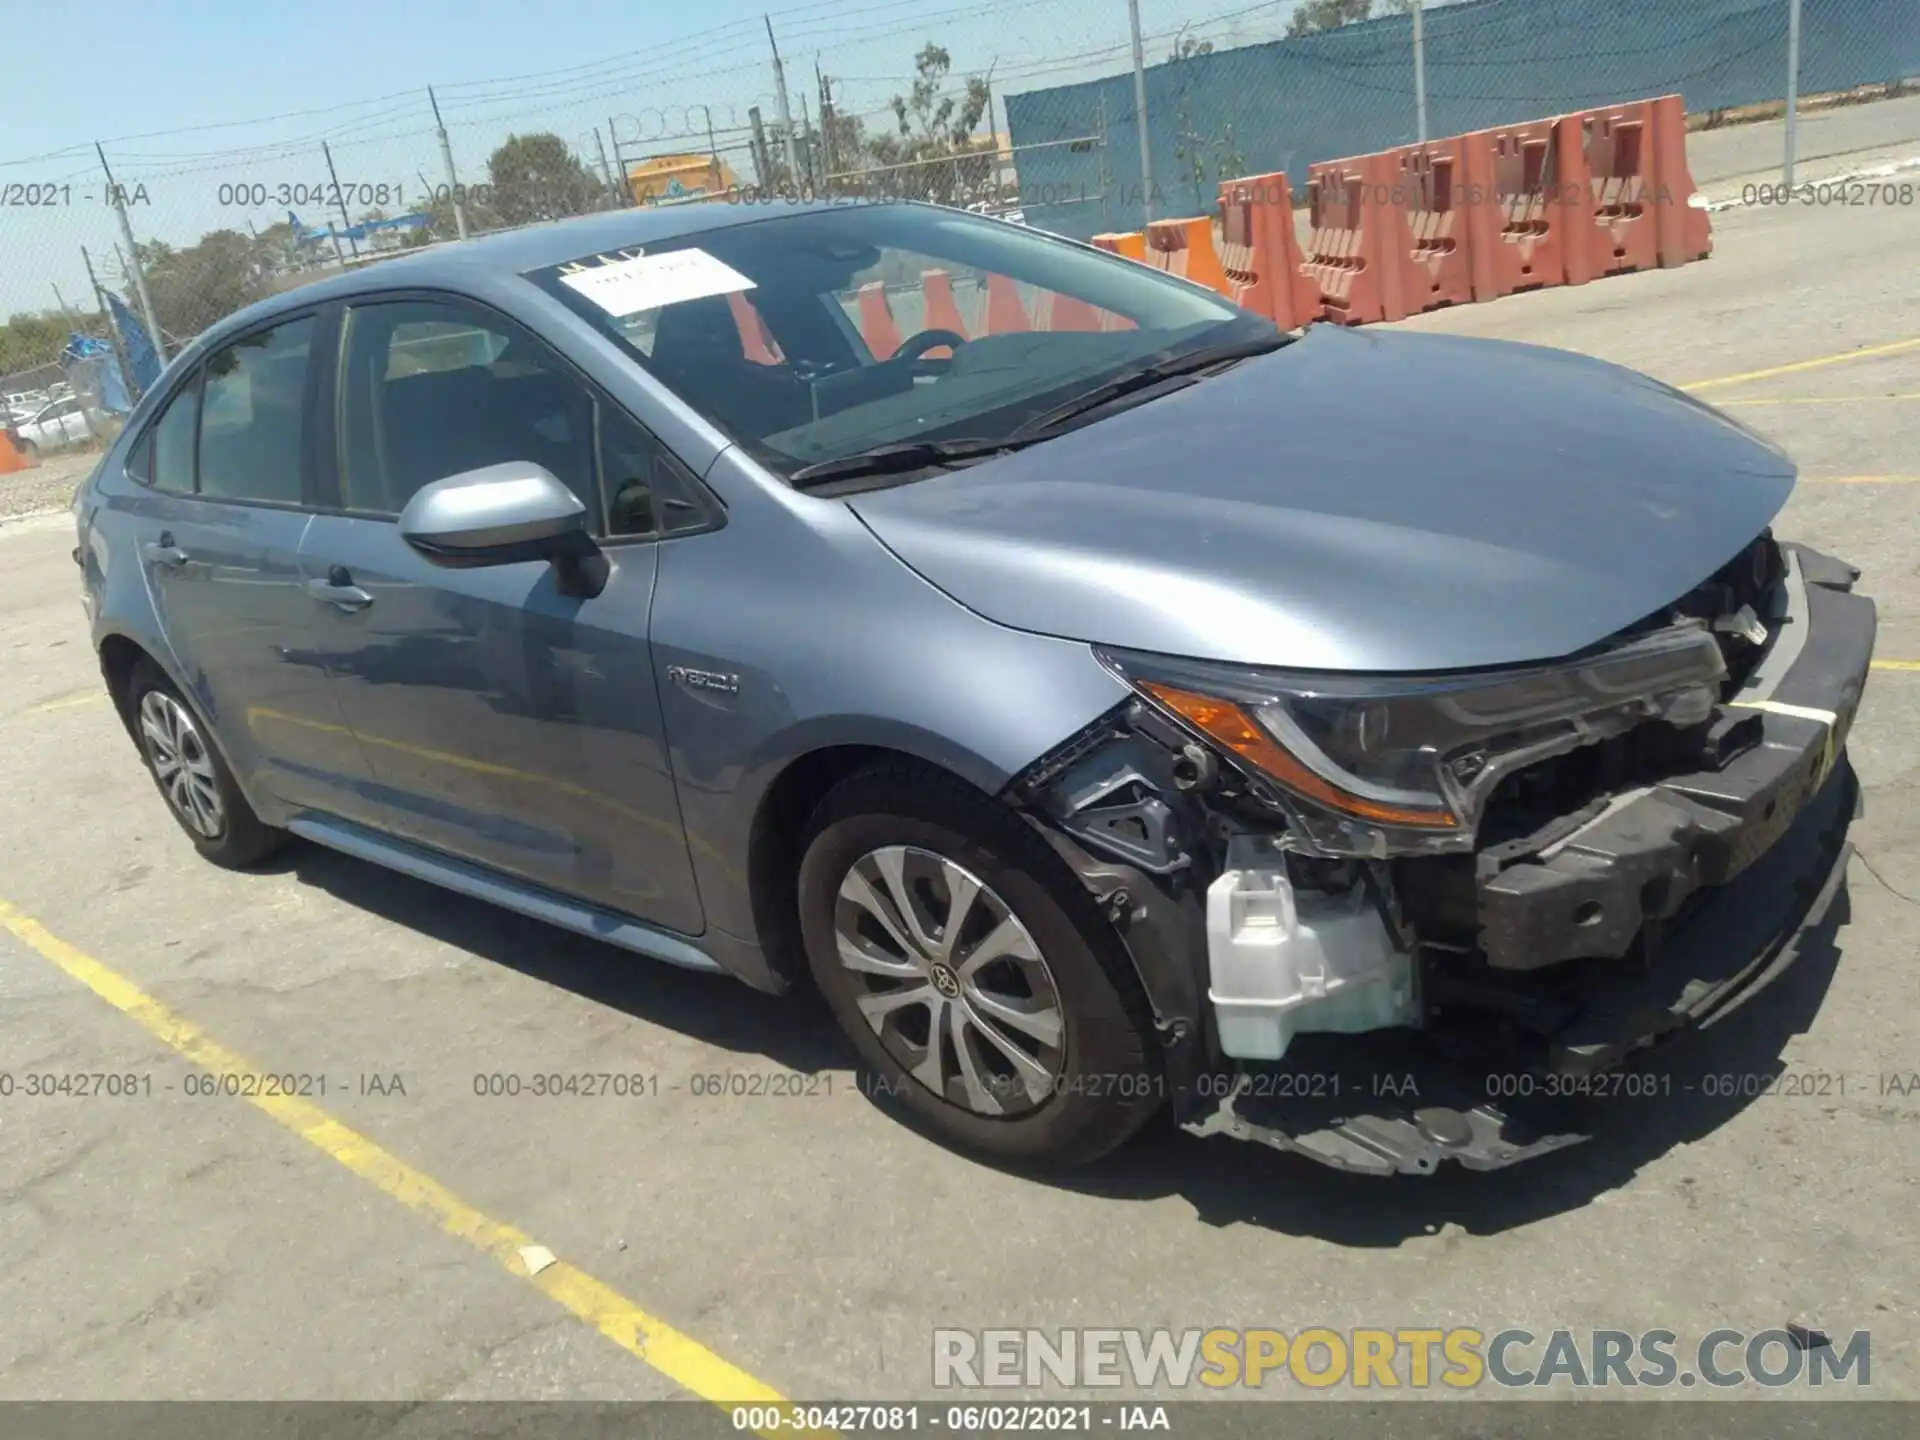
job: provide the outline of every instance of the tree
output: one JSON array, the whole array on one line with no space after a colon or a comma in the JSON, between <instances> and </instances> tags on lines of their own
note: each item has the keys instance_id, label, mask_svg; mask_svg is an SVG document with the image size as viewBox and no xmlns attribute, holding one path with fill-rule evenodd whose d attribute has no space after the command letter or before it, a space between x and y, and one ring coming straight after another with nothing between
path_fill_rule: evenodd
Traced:
<instances>
[{"instance_id":1,"label":"tree","mask_svg":"<svg viewBox=\"0 0 1920 1440\"><path fill-rule=\"evenodd\" d=\"M416 209L430 217L426 229L409 232L402 244L408 249L434 242L458 240L460 234L452 201L457 192L471 235L505 227L506 223L492 203L490 193L485 184L472 187L463 184L456 193L443 185L430 188L431 199Z\"/></svg>"},{"instance_id":2,"label":"tree","mask_svg":"<svg viewBox=\"0 0 1920 1440\"><path fill-rule=\"evenodd\" d=\"M952 62L948 50L930 41L915 58L915 80L906 95L895 95L889 104L896 122L895 133L876 135L868 148L878 166L904 166L885 177L887 193L951 204L992 190L997 159L991 134L984 141L972 134L987 114L992 93L984 76L969 76L959 97L945 93Z\"/></svg>"},{"instance_id":3,"label":"tree","mask_svg":"<svg viewBox=\"0 0 1920 1440\"><path fill-rule=\"evenodd\" d=\"M0 328L0 374L29 369L55 361L62 352L72 330L64 314L55 309L34 313L15 313Z\"/></svg>"},{"instance_id":4,"label":"tree","mask_svg":"<svg viewBox=\"0 0 1920 1440\"><path fill-rule=\"evenodd\" d=\"M159 325L168 337L182 342L236 310L267 297L275 288L271 280L279 265L271 249L238 230L222 229L203 234L194 245L178 249L159 241L136 247Z\"/></svg>"},{"instance_id":5,"label":"tree","mask_svg":"<svg viewBox=\"0 0 1920 1440\"><path fill-rule=\"evenodd\" d=\"M1368 19L1373 11L1373 0L1303 0L1291 17L1286 33L1287 38L1295 38L1336 28Z\"/></svg>"},{"instance_id":6,"label":"tree","mask_svg":"<svg viewBox=\"0 0 1920 1440\"><path fill-rule=\"evenodd\" d=\"M551 133L512 135L487 160L492 206L504 226L517 226L584 214L603 208L608 202L606 187L569 148L564 140Z\"/></svg>"},{"instance_id":7,"label":"tree","mask_svg":"<svg viewBox=\"0 0 1920 1440\"><path fill-rule=\"evenodd\" d=\"M842 113L836 105L823 118L823 144L829 173L838 174L863 169L873 164L872 143L864 122L859 115Z\"/></svg>"},{"instance_id":8,"label":"tree","mask_svg":"<svg viewBox=\"0 0 1920 1440\"><path fill-rule=\"evenodd\" d=\"M1184 24L1176 35L1169 58L1175 62L1214 52L1214 45L1212 41L1199 39L1186 33Z\"/></svg>"}]
</instances>

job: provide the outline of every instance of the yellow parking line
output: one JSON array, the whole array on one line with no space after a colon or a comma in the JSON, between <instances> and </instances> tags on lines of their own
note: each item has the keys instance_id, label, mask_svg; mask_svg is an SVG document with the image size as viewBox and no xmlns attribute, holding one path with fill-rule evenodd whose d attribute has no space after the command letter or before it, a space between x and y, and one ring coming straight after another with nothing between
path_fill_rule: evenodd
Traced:
<instances>
[{"instance_id":1,"label":"yellow parking line","mask_svg":"<svg viewBox=\"0 0 1920 1440\"><path fill-rule=\"evenodd\" d=\"M1920 337L1889 344L1864 348L1750 372L1702 380L1679 386L1683 390L1694 391L1749 382L1826 367L1847 362L1902 353L1920 348Z\"/></svg>"},{"instance_id":2,"label":"yellow parking line","mask_svg":"<svg viewBox=\"0 0 1920 1440\"><path fill-rule=\"evenodd\" d=\"M27 707L25 714L40 714L104 703L107 699L105 689L98 689L43 702Z\"/></svg>"},{"instance_id":3,"label":"yellow parking line","mask_svg":"<svg viewBox=\"0 0 1920 1440\"><path fill-rule=\"evenodd\" d=\"M1920 672L1920 661L1890 660L1876 660L1871 662L1871 668L1884 670Z\"/></svg>"},{"instance_id":4,"label":"yellow parking line","mask_svg":"<svg viewBox=\"0 0 1920 1440\"><path fill-rule=\"evenodd\" d=\"M538 1290L677 1385L714 1405L779 1403L780 1394L573 1265L558 1260L531 1273L521 1251L535 1242L516 1228L491 1219L440 1184L306 1100L288 1095L246 1095L250 1104L392 1198L432 1220ZM246 1077L265 1073L102 963L46 930L39 922L0 899L0 926L186 1059L219 1074Z\"/></svg>"},{"instance_id":5,"label":"yellow parking line","mask_svg":"<svg viewBox=\"0 0 1920 1440\"><path fill-rule=\"evenodd\" d=\"M1890 393L1813 397L1743 398L1715 401L1716 405L1721 408L1782 406L1803 406L1920 401L1920 393Z\"/></svg>"},{"instance_id":6,"label":"yellow parking line","mask_svg":"<svg viewBox=\"0 0 1920 1440\"><path fill-rule=\"evenodd\" d=\"M1805 483L1827 485L1887 484L1908 483L1920 480L1920 475L1910 474L1883 474L1877 475L1837 476L1825 477L1803 477Z\"/></svg>"}]
</instances>

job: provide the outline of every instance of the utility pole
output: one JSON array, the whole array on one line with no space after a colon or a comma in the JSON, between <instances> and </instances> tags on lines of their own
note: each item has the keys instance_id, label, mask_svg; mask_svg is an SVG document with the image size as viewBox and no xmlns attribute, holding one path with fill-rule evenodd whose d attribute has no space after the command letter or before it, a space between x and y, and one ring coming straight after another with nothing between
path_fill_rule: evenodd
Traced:
<instances>
[{"instance_id":1,"label":"utility pole","mask_svg":"<svg viewBox=\"0 0 1920 1440\"><path fill-rule=\"evenodd\" d=\"M725 189L725 183L718 152L710 106L703 103L702 108L709 145L710 160L712 164L715 188Z\"/></svg>"},{"instance_id":2,"label":"utility pole","mask_svg":"<svg viewBox=\"0 0 1920 1440\"><path fill-rule=\"evenodd\" d=\"M140 397L140 388L131 368L122 337L114 320L112 311L96 277L91 257L83 245L81 251L90 285L94 293L96 304L106 324L110 341L118 363L123 383L127 389L130 402L137 402Z\"/></svg>"},{"instance_id":3,"label":"utility pole","mask_svg":"<svg viewBox=\"0 0 1920 1440\"><path fill-rule=\"evenodd\" d=\"M141 313L157 355L164 367L168 357L144 275L126 208L124 195L114 181L101 145L96 141L96 152L107 180L107 189L118 219L119 227L131 258L125 261Z\"/></svg>"},{"instance_id":4,"label":"utility pole","mask_svg":"<svg viewBox=\"0 0 1920 1440\"><path fill-rule=\"evenodd\" d=\"M1429 137L1428 108L1424 48L1424 30L1422 0L1411 0L1411 12L1415 92L1418 130L1417 137L1420 144L1426 144Z\"/></svg>"},{"instance_id":5,"label":"utility pole","mask_svg":"<svg viewBox=\"0 0 1920 1440\"><path fill-rule=\"evenodd\" d=\"M600 165L611 198L620 203L620 188L617 186L598 125L593 132Z\"/></svg>"},{"instance_id":6,"label":"utility pole","mask_svg":"<svg viewBox=\"0 0 1920 1440\"><path fill-rule=\"evenodd\" d=\"M1109 162L1109 130L1106 94L1103 88L1100 93L1097 122L1099 164L1098 177L1102 231L1112 229L1109 202L1112 179Z\"/></svg>"},{"instance_id":7,"label":"utility pole","mask_svg":"<svg viewBox=\"0 0 1920 1440\"><path fill-rule=\"evenodd\" d=\"M80 324L74 313L68 305L60 291L57 283L50 282L58 304L61 311L68 324L71 333L80 334Z\"/></svg>"},{"instance_id":8,"label":"utility pole","mask_svg":"<svg viewBox=\"0 0 1920 1440\"><path fill-rule=\"evenodd\" d=\"M816 174L816 148L807 99L803 89L801 96L801 130L802 142L801 147L806 175L806 187L817 195L819 189Z\"/></svg>"},{"instance_id":9,"label":"utility pole","mask_svg":"<svg viewBox=\"0 0 1920 1440\"><path fill-rule=\"evenodd\" d=\"M323 140L321 144L342 221L342 229L345 234L355 259L360 258L357 245L352 234L352 223L347 210L344 193L341 188L327 142ZM338 247L338 235L335 239L336 251Z\"/></svg>"},{"instance_id":10,"label":"utility pole","mask_svg":"<svg viewBox=\"0 0 1920 1440\"><path fill-rule=\"evenodd\" d=\"M1153 196L1154 188L1144 72L1145 67L1139 4L1139 0L1129 0L1136 121L1138 129L1143 217L1149 223L1153 218Z\"/></svg>"},{"instance_id":11,"label":"utility pole","mask_svg":"<svg viewBox=\"0 0 1920 1440\"><path fill-rule=\"evenodd\" d=\"M427 90L434 116L437 136L451 205L456 224L458 239L468 239L469 231L449 140L441 116L433 90L430 85Z\"/></svg>"},{"instance_id":12,"label":"utility pole","mask_svg":"<svg viewBox=\"0 0 1920 1440\"><path fill-rule=\"evenodd\" d=\"M784 154L787 167L790 188L797 189L799 181L799 169L792 118L783 68L769 17L763 15L772 52L775 85L784 142Z\"/></svg>"},{"instance_id":13,"label":"utility pole","mask_svg":"<svg viewBox=\"0 0 1920 1440\"><path fill-rule=\"evenodd\" d=\"M814 67L819 98L825 169L830 177L837 173L839 168L834 139L834 110L828 78L821 72L816 53Z\"/></svg>"},{"instance_id":14,"label":"utility pole","mask_svg":"<svg viewBox=\"0 0 1920 1440\"><path fill-rule=\"evenodd\" d=\"M754 161L757 187L763 192L771 192L771 165L761 113L758 106L749 108L751 154Z\"/></svg>"},{"instance_id":15,"label":"utility pole","mask_svg":"<svg viewBox=\"0 0 1920 1440\"><path fill-rule=\"evenodd\" d=\"M1790 192L1794 184L1797 161L1797 134L1802 22L1802 0L1789 0L1788 70L1785 121L1785 145L1783 169L1783 186Z\"/></svg>"},{"instance_id":16,"label":"utility pole","mask_svg":"<svg viewBox=\"0 0 1920 1440\"><path fill-rule=\"evenodd\" d=\"M616 117L610 115L607 128L608 140L612 150L612 162L618 178L622 204L627 205L637 203L633 195L624 157L621 150L617 132Z\"/></svg>"},{"instance_id":17,"label":"utility pole","mask_svg":"<svg viewBox=\"0 0 1920 1440\"><path fill-rule=\"evenodd\" d=\"M997 204L1001 199L1002 178L997 128L994 117L993 93L991 84L993 72L998 62L997 54L992 60L983 78L985 97L984 113L988 128L987 138L989 145L988 168L988 184L992 193L986 197Z\"/></svg>"}]
</instances>

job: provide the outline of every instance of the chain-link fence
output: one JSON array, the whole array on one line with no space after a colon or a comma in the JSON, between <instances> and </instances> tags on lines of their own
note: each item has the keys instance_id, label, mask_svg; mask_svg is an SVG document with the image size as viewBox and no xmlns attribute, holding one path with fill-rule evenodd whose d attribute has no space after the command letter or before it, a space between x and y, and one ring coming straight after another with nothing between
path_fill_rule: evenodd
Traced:
<instances>
[{"instance_id":1,"label":"chain-link fence","mask_svg":"<svg viewBox=\"0 0 1920 1440\"><path fill-rule=\"evenodd\" d=\"M1048 207L1048 226L1084 238L1105 229L1136 229L1147 217L1208 213L1222 178L1286 171L1302 193L1309 164L1618 101L1678 93L1703 121L1786 99L1796 49L1799 95L1897 96L1920 69L1920 4L1913 0L1471 0L1423 7L1410 0L1326 0L1294 11L1322 21L1365 16L1276 39L1225 46L1184 31L1159 62L1083 81L1013 94L1005 101L1012 144L1033 156L1020 175L1022 201ZM1097 115L1107 140L1095 153L1045 145L1081 131ZM1920 141L1920 110L1887 118L1886 140Z\"/></svg>"},{"instance_id":2,"label":"chain-link fence","mask_svg":"<svg viewBox=\"0 0 1920 1440\"><path fill-rule=\"evenodd\" d=\"M967 7L888 0L817 1L541 76L465 82L240 124L91 141L0 164L0 315L0 366L18 368L7 337L51 325L50 360L74 329L111 341L134 389L145 371L131 327L154 335L163 359L224 314L289 287L434 243L617 206L737 202L769 191L921 199L1002 215L1080 238L1166 216L1208 213L1222 178L1287 170L1299 184L1309 163L1587 106L1681 92L1697 126L1748 119L1796 91L1810 112L1837 97L1883 100L1844 122L1802 125L1802 156L1920 149L1920 95L1894 99L1920 70L1920 0L1267 0L978 0ZM1785 144L1778 123L1718 144L1717 175L1779 173Z\"/></svg>"},{"instance_id":3,"label":"chain-link fence","mask_svg":"<svg viewBox=\"0 0 1920 1440\"><path fill-rule=\"evenodd\" d=\"M62 336L57 349L49 348L44 362L23 364L17 351L7 358L16 367L0 375L0 430L15 451L30 460L65 452L79 454L98 449L118 432L121 421L130 406L110 340L76 327Z\"/></svg>"}]
</instances>

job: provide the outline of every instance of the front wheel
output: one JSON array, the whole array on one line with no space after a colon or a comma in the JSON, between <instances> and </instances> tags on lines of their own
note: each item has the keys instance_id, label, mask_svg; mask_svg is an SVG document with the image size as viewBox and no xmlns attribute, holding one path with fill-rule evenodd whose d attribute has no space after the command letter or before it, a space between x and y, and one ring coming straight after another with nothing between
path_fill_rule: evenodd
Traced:
<instances>
[{"instance_id":1,"label":"front wheel","mask_svg":"<svg viewBox=\"0 0 1920 1440\"><path fill-rule=\"evenodd\" d=\"M855 775L825 798L810 827L799 876L800 916L810 967L830 1008L889 1097L948 1143L995 1160L1056 1166L1092 1161L1129 1138L1158 1108L1163 1088L1146 1039L1151 1029L1138 979L1088 897L1039 837L990 799L939 773L892 766Z\"/></svg>"}]
</instances>

